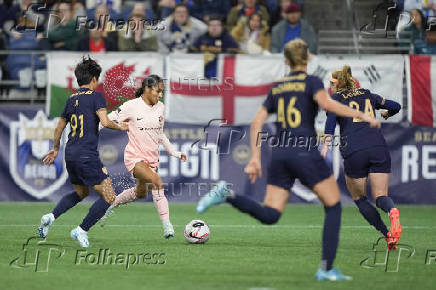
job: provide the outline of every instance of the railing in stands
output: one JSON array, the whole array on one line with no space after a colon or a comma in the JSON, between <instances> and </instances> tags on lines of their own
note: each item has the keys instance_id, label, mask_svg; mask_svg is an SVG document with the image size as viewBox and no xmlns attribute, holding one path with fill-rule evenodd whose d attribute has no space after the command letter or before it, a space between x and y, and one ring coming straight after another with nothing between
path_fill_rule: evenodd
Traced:
<instances>
[{"instance_id":1,"label":"railing in stands","mask_svg":"<svg viewBox=\"0 0 436 290\"><path fill-rule=\"evenodd\" d=\"M44 62L47 54L51 51L33 50L0 50L0 56L21 55L26 55L30 56L30 63L28 69L30 69L21 74L23 79L5 79L7 74L2 73L2 79L0 79L0 100L12 101L19 100L29 101L32 103L36 101L44 101L46 96L45 91L47 84L47 79L46 70L36 70L35 61L35 57L40 56Z\"/></svg>"}]
</instances>

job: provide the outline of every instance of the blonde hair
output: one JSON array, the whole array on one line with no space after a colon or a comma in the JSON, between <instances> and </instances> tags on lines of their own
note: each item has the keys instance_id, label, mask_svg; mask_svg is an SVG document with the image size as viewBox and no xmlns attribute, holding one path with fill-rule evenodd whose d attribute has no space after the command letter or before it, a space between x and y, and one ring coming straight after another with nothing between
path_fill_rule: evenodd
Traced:
<instances>
[{"instance_id":1,"label":"blonde hair","mask_svg":"<svg viewBox=\"0 0 436 290\"><path fill-rule=\"evenodd\" d=\"M291 67L294 66L303 65L307 65L308 59L308 48L307 43L303 40L299 38L298 38L286 43L286 44L284 48L284 53L285 57L290 63Z\"/></svg>"},{"instance_id":2,"label":"blonde hair","mask_svg":"<svg viewBox=\"0 0 436 290\"><path fill-rule=\"evenodd\" d=\"M338 91L347 90L351 90L355 89L355 82L352 76L351 69L352 68L348 65L344 65L342 69L341 70L337 70L332 73L332 78L337 80L338 81L337 85L337 89Z\"/></svg>"}]
</instances>

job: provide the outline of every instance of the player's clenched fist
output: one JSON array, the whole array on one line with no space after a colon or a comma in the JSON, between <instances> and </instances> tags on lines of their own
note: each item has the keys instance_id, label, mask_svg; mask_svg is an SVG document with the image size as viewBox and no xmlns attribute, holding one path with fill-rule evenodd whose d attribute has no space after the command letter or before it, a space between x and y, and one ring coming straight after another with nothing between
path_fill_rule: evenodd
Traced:
<instances>
[{"instance_id":1,"label":"player's clenched fist","mask_svg":"<svg viewBox=\"0 0 436 290\"><path fill-rule=\"evenodd\" d=\"M262 177L261 161L258 159L251 159L247 165L244 170L245 173L249 175L250 182L253 183L255 182L258 177Z\"/></svg>"}]
</instances>

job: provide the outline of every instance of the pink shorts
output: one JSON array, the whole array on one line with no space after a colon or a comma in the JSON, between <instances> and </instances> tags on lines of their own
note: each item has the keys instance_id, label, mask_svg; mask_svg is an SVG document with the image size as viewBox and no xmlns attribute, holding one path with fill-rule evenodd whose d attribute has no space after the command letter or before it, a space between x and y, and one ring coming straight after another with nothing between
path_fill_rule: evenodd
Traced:
<instances>
[{"instance_id":1,"label":"pink shorts","mask_svg":"<svg viewBox=\"0 0 436 290\"><path fill-rule=\"evenodd\" d=\"M124 163L125 161L125 166L129 173L130 172L132 174L134 173L132 172L136 164L136 163L141 162L145 162L153 171L157 173L158 169L158 166L151 166L147 161L142 158L130 158L126 159L125 157Z\"/></svg>"}]
</instances>

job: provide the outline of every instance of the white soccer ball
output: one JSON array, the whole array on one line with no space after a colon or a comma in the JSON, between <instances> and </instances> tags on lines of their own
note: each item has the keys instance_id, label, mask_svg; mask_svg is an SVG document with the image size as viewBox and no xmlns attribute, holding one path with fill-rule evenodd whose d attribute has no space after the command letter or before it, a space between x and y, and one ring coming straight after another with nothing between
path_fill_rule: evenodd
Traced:
<instances>
[{"instance_id":1,"label":"white soccer ball","mask_svg":"<svg viewBox=\"0 0 436 290\"><path fill-rule=\"evenodd\" d=\"M209 239L210 235L210 231L209 227L204 221L200 220L193 220L190 222L185 226L184 235L186 239L189 243L195 244L199 244L206 243Z\"/></svg>"}]
</instances>

